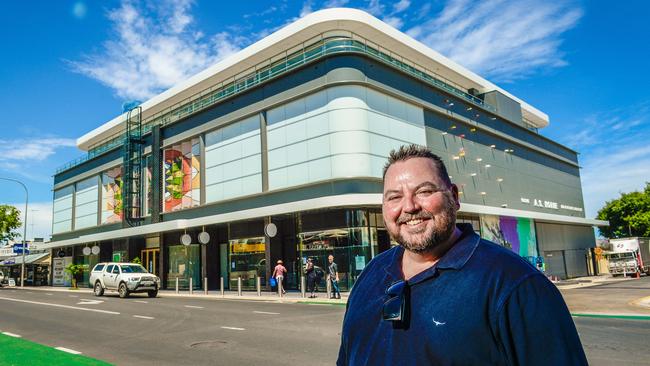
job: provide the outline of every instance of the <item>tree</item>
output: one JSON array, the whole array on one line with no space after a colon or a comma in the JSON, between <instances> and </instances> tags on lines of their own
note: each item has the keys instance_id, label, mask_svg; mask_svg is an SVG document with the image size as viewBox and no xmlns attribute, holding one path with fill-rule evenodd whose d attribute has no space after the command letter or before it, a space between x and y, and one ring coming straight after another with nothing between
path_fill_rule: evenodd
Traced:
<instances>
[{"instance_id":1,"label":"tree","mask_svg":"<svg viewBox=\"0 0 650 366\"><path fill-rule=\"evenodd\" d=\"M13 206L7 205L0 205L0 242L5 242L16 238L22 236L15 230L22 225L22 221L20 219L20 211Z\"/></svg>"},{"instance_id":2,"label":"tree","mask_svg":"<svg viewBox=\"0 0 650 366\"><path fill-rule=\"evenodd\" d=\"M646 182L646 186L643 192L636 191L629 193L622 193L620 198L606 202L605 206L598 212L598 219L603 220L609 220L610 226L599 228L600 234L606 237L613 238L641 236L650 237L650 182Z\"/></svg>"}]
</instances>

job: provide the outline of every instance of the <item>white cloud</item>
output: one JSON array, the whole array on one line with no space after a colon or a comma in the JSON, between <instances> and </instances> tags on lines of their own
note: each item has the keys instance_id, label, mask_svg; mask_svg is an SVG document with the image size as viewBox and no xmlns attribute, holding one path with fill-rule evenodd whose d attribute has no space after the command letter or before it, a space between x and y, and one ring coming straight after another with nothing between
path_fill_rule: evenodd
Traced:
<instances>
[{"instance_id":1,"label":"white cloud","mask_svg":"<svg viewBox=\"0 0 650 366\"><path fill-rule=\"evenodd\" d=\"M118 96L123 98L144 100L176 84L239 50L246 39L225 31L208 37L192 28L194 20L190 13L192 2L187 0L181 1L169 0L144 4L138 1L122 0L120 7L112 10L108 13L115 35L112 39L104 43L101 52L86 56L84 60L70 62L74 70L99 81L114 90Z\"/></svg>"},{"instance_id":2,"label":"white cloud","mask_svg":"<svg viewBox=\"0 0 650 366\"><path fill-rule=\"evenodd\" d=\"M29 202L28 205L27 230L27 239L30 240L36 237L48 239L51 237L52 225L52 202ZM20 217L22 223L24 220L24 214L25 204L23 202L9 204L15 207L20 211ZM22 225L17 231L20 232L21 238L24 232L24 228Z\"/></svg>"},{"instance_id":3,"label":"white cloud","mask_svg":"<svg viewBox=\"0 0 650 366\"><path fill-rule=\"evenodd\" d=\"M329 0L324 3L324 8L331 8L342 7L348 4L349 2L349 0Z\"/></svg>"},{"instance_id":4,"label":"white cloud","mask_svg":"<svg viewBox=\"0 0 650 366\"><path fill-rule=\"evenodd\" d=\"M312 10L313 5L312 0L307 0L309 1L304 2L300 12L300 17L303 17L313 12L313 8Z\"/></svg>"},{"instance_id":5,"label":"white cloud","mask_svg":"<svg viewBox=\"0 0 650 366\"><path fill-rule=\"evenodd\" d=\"M9 167L16 164L16 161L43 161L53 154L58 149L64 147L75 147L76 143L74 139L62 138L48 138L18 139L14 139L10 140L0 139L0 163Z\"/></svg>"},{"instance_id":6,"label":"white cloud","mask_svg":"<svg viewBox=\"0 0 650 366\"><path fill-rule=\"evenodd\" d=\"M399 1L393 5L393 10L395 13L399 13L404 11L408 9L411 4L412 3L408 0L401 0Z\"/></svg>"},{"instance_id":7,"label":"white cloud","mask_svg":"<svg viewBox=\"0 0 650 366\"><path fill-rule=\"evenodd\" d=\"M559 48L562 34L576 25L582 15L582 10L564 2L541 2L532 0L514 1L499 0L476 2L465 0L449 0L439 14L424 23L414 26L407 30L408 34L473 71L499 81L510 81L525 77L540 69L558 67L567 65Z\"/></svg>"}]
</instances>

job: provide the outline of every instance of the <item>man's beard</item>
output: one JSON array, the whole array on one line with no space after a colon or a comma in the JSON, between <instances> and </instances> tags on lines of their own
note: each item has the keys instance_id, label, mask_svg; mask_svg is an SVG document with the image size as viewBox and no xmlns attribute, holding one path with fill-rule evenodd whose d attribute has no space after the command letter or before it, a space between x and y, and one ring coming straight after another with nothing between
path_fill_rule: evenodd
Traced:
<instances>
[{"instance_id":1,"label":"man's beard","mask_svg":"<svg viewBox=\"0 0 650 366\"><path fill-rule=\"evenodd\" d=\"M401 215L396 221L398 225L396 233L390 233L391 237L407 250L419 254L432 251L435 248L449 240L455 228L456 212L455 202L450 192L444 192L445 198L445 203L442 211L437 216L425 210L413 215L407 214ZM427 219L433 221L433 227L424 229L431 232L425 232L424 238L418 239L408 240L403 237L400 229L401 225L413 219Z\"/></svg>"}]
</instances>

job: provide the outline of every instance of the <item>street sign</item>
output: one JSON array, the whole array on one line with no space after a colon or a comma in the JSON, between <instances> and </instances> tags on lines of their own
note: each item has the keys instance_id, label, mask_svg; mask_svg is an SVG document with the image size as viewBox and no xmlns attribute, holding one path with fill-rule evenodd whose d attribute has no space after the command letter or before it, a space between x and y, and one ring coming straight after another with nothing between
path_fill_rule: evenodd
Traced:
<instances>
[{"instance_id":1,"label":"street sign","mask_svg":"<svg viewBox=\"0 0 650 366\"><path fill-rule=\"evenodd\" d=\"M13 252L16 254L22 254L23 246L23 244L21 243L15 243L13 246ZM29 254L29 245L27 245L27 249L25 250L25 254Z\"/></svg>"}]
</instances>

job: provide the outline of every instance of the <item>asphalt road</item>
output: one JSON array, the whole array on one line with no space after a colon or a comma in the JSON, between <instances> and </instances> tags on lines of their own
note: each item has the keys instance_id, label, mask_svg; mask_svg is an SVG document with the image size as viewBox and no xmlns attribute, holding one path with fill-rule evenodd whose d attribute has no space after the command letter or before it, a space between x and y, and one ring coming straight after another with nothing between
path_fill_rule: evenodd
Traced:
<instances>
[{"instance_id":1,"label":"asphalt road","mask_svg":"<svg viewBox=\"0 0 650 366\"><path fill-rule=\"evenodd\" d=\"M90 294L74 294L69 292L16 290L0 289L0 331L13 333L42 344L71 349L88 356L121 365L293 365L297 364L332 365L336 361L344 306L330 305L285 304L255 301L176 298L150 298L136 295L125 300L113 295L96 298Z\"/></svg>"},{"instance_id":2,"label":"asphalt road","mask_svg":"<svg viewBox=\"0 0 650 366\"><path fill-rule=\"evenodd\" d=\"M20 334L23 338L54 347L64 347L81 352L85 355L120 365L177 365L181 364L202 365L292 365L296 364L319 365L333 365L336 359L339 341L340 326L344 311L344 306L296 304L256 301L167 297L151 299L141 295L134 295L126 300L110 294L99 299L87 293L19 290L5 288L0 290L0 331ZM650 352L646 349L650 341L650 320L576 317L575 322L591 365L650 365ZM604 285L597 288L563 291L564 295L572 298L580 304L602 302L608 298L608 293L623 299L646 296L645 286L650 283L650 279L646 282Z\"/></svg>"},{"instance_id":3,"label":"asphalt road","mask_svg":"<svg viewBox=\"0 0 650 366\"><path fill-rule=\"evenodd\" d=\"M650 308L639 306L634 304L635 300L650 296L650 276L643 276L639 279L635 279L582 288L576 288L568 290L561 290L562 295L572 312L577 313L610 313L619 314L642 314L650 316Z\"/></svg>"}]
</instances>

